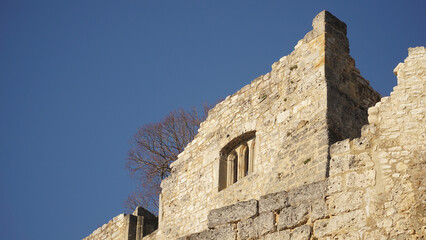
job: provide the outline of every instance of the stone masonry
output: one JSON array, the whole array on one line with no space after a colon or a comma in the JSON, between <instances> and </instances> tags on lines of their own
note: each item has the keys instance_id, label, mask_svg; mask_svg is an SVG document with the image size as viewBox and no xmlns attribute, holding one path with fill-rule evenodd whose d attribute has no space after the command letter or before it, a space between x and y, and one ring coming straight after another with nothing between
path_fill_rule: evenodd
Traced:
<instances>
[{"instance_id":1,"label":"stone masonry","mask_svg":"<svg viewBox=\"0 0 426 240\"><path fill-rule=\"evenodd\" d=\"M346 24L324 10L313 19L313 30L297 43L293 52L272 65L272 71L257 78L249 84L211 109L205 122L201 124L198 134L173 163L171 176L162 181L157 231L152 225L136 224L136 238L130 238L131 215L120 215L85 239L142 239L146 240L247 239L423 239L425 235L425 151L425 117L426 51L424 47L410 48L408 58L394 69L399 82L389 97L382 98L361 75L349 53L349 44L346 34Z\"/></svg>"},{"instance_id":2,"label":"stone masonry","mask_svg":"<svg viewBox=\"0 0 426 240\"><path fill-rule=\"evenodd\" d=\"M142 240L143 236L151 233L158 228L158 220L156 216L141 207L137 207L132 214L121 214L115 217L106 224L94 231L92 234L82 240Z\"/></svg>"},{"instance_id":3,"label":"stone masonry","mask_svg":"<svg viewBox=\"0 0 426 240\"><path fill-rule=\"evenodd\" d=\"M257 200L252 199L210 211L206 230L179 238L179 240L206 239L263 239L412 239L425 239L426 231L424 212L426 200L425 187L425 151L426 142L425 117L426 49L423 47L409 48L409 57L394 70L398 78L398 83L390 97L386 97L369 110L369 124L362 127L360 138L346 139L330 146L330 174L327 179L295 188L262 196Z\"/></svg>"},{"instance_id":4,"label":"stone masonry","mask_svg":"<svg viewBox=\"0 0 426 240\"><path fill-rule=\"evenodd\" d=\"M360 135L361 127L368 122L367 109L380 100L380 96L360 74L349 54L349 45L346 36L346 25L328 12L323 11L313 19L313 29L300 40L292 53L272 65L272 71L260 77L220 103L210 110L206 121L202 123L198 134L172 165L172 174L162 182L162 189L159 219L159 234L166 239L173 239L192 232L204 231L208 223L208 215L211 210L251 199L257 199L266 194L290 189L326 179L329 174L329 152L330 144L349 137L354 138ZM221 150L231 142L249 132L255 132L253 171L233 184L221 190L219 184L224 177Z\"/></svg>"}]
</instances>

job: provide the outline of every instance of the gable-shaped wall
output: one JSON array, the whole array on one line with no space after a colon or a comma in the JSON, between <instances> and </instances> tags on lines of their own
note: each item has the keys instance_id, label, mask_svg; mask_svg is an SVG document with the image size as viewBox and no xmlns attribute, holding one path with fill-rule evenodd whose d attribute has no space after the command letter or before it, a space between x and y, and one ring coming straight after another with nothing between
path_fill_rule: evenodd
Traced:
<instances>
[{"instance_id":1,"label":"gable-shaped wall","mask_svg":"<svg viewBox=\"0 0 426 240\"><path fill-rule=\"evenodd\" d=\"M367 122L367 109L379 100L379 94L369 87L368 82L360 76L348 51L340 52L343 46L348 47L345 24L324 10L314 19L312 31L299 41L292 53L272 65L272 71L260 77L220 103L210 111L207 120L202 124L196 137L172 165L172 174L162 182L162 193L160 198L159 235L169 239L205 229L207 225L207 215L210 210L263 195L269 193L289 189L325 179L329 170L329 145L343 137L355 137L359 134L361 126ZM221 151L226 145L247 132L255 132L253 172L220 191L221 174ZM348 105L348 109L331 109L338 103ZM336 137L335 131L345 132ZM337 87L340 91L336 94L332 93ZM330 66L336 67L337 71L330 70ZM352 95L353 89L360 90ZM341 115L345 118L335 118ZM337 101L334 105L331 101Z\"/></svg>"},{"instance_id":2,"label":"gable-shaped wall","mask_svg":"<svg viewBox=\"0 0 426 240\"><path fill-rule=\"evenodd\" d=\"M425 154L426 138L425 119L426 51L424 47L409 48L409 57L395 69L399 81L390 97L386 97L369 110L369 125L362 126L361 137L352 140L348 139L333 144L330 148L331 159L330 166L330 175L327 179L285 191L264 195L259 198L241 202L210 211L208 218L209 229L179 238L179 240L197 240L206 239L241 240L252 239L273 240L316 239L320 240L335 239L369 240L374 239L424 239L426 235L424 213L426 196L425 181Z\"/></svg>"}]
</instances>

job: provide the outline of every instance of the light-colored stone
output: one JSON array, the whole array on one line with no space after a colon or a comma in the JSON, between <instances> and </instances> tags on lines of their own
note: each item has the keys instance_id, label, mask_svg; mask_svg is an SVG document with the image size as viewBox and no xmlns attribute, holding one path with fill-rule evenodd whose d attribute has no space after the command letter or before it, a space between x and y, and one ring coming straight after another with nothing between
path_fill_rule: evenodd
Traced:
<instances>
[{"instance_id":1,"label":"light-colored stone","mask_svg":"<svg viewBox=\"0 0 426 240\"><path fill-rule=\"evenodd\" d=\"M332 200L330 206L330 211L332 215L336 215L345 212L360 209L363 204L364 195L362 191L356 191L352 192L344 192L336 195L332 197Z\"/></svg>"},{"instance_id":2,"label":"light-colored stone","mask_svg":"<svg viewBox=\"0 0 426 240\"><path fill-rule=\"evenodd\" d=\"M259 212L261 213L269 211L275 211L289 206L288 199L288 193L285 191L282 192L274 193L262 196L259 201Z\"/></svg>"},{"instance_id":3,"label":"light-colored stone","mask_svg":"<svg viewBox=\"0 0 426 240\"><path fill-rule=\"evenodd\" d=\"M291 240L309 240L311 236L312 232L312 227L307 225L303 225L303 226L298 227L294 229L294 230L291 234Z\"/></svg>"},{"instance_id":4,"label":"light-colored stone","mask_svg":"<svg viewBox=\"0 0 426 240\"><path fill-rule=\"evenodd\" d=\"M210 229L216 226L237 221L255 216L258 212L258 200L250 200L243 202L239 202L233 205L223 207L219 209L215 209L210 212L208 216L208 225Z\"/></svg>"},{"instance_id":5,"label":"light-colored stone","mask_svg":"<svg viewBox=\"0 0 426 240\"><path fill-rule=\"evenodd\" d=\"M236 239L238 234L239 239L359 239L423 239L425 234L424 202L426 202L425 171L426 122L425 111L426 51L424 47L410 48L408 57L394 69L399 81L391 95L380 100L380 96L361 75L349 53L349 43L346 37L346 25L324 10L314 18L312 30L298 43L293 52L272 65L272 71L258 78L211 109L205 122L200 126L198 134L171 165L172 170L170 176L163 180L160 204L160 228L143 240L186 239ZM128 222L136 216L120 215L92 233L85 240L126 238ZM227 157L233 150L237 159L232 167Z\"/></svg>"},{"instance_id":6,"label":"light-colored stone","mask_svg":"<svg viewBox=\"0 0 426 240\"><path fill-rule=\"evenodd\" d=\"M266 235L261 238L263 240L290 240L291 235L290 230L283 230L279 231Z\"/></svg>"},{"instance_id":7,"label":"light-colored stone","mask_svg":"<svg viewBox=\"0 0 426 240\"><path fill-rule=\"evenodd\" d=\"M308 206L303 204L297 207L290 207L283 209L279 215L278 226L277 224L278 230L280 230L293 228L300 225L304 223L308 220Z\"/></svg>"},{"instance_id":8,"label":"light-colored stone","mask_svg":"<svg viewBox=\"0 0 426 240\"><path fill-rule=\"evenodd\" d=\"M239 222L237 226L238 228L238 239L256 239L263 235L264 235L273 231L275 227L275 217L274 213L270 212L266 213L261 213L258 217L254 218L252 218Z\"/></svg>"},{"instance_id":9,"label":"light-colored stone","mask_svg":"<svg viewBox=\"0 0 426 240\"><path fill-rule=\"evenodd\" d=\"M319 220L315 222L314 227L314 232L316 237L321 237L335 233L339 230L346 228L360 228L366 225L366 218L364 213L361 209L353 212L344 213L340 215L333 217L329 219Z\"/></svg>"}]
</instances>

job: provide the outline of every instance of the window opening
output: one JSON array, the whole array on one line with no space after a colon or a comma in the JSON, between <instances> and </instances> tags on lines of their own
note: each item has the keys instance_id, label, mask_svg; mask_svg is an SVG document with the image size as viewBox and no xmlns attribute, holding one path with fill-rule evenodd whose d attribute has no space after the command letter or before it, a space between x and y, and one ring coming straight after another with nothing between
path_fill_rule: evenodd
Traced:
<instances>
[{"instance_id":1,"label":"window opening","mask_svg":"<svg viewBox=\"0 0 426 240\"><path fill-rule=\"evenodd\" d=\"M235 138L228 143L225 147L223 147L219 155L220 156L219 163L219 179L218 189L219 191L237 182L238 180L247 176L254 171L254 153L255 131L251 131L241 135L239 137Z\"/></svg>"},{"instance_id":2,"label":"window opening","mask_svg":"<svg viewBox=\"0 0 426 240\"><path fill-rule=\"evenodd\" d=\"M244 176L247 176L249 173L249 152L247 146L244 150Z\"/></svg>"},{"instance_id":3,"label":"window opening","mask_svg":"<svg viewBox=\"0 0 426 240\"><path fill-rule=\"evenodd\" d=\"M238 156L235 156L233 160L234 161L233 166L233 180L232 184L233 183L237 182L238 178Z\"/></svg>"}]
</instances>

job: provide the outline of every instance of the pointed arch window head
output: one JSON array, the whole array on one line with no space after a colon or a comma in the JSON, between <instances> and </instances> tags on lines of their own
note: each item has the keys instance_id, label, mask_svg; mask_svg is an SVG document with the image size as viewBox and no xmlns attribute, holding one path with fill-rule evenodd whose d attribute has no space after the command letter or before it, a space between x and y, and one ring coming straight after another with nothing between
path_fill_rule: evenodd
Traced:
<instances>
[{"instance_id":1,"label":"pointed arch window head","mask_svg":"<svg viewBox=\"0 0 426 240\"><path fill-rule=\"evenodd\" d=\"M221 156L219 166L219 191L235 183L239 180L247 176L254 171L254 158L255 154L254 150L255 142L255 131L251 131L239 136L230 141L226 146L221 149L220 156Z\"/></svg>"}]
</instances>

